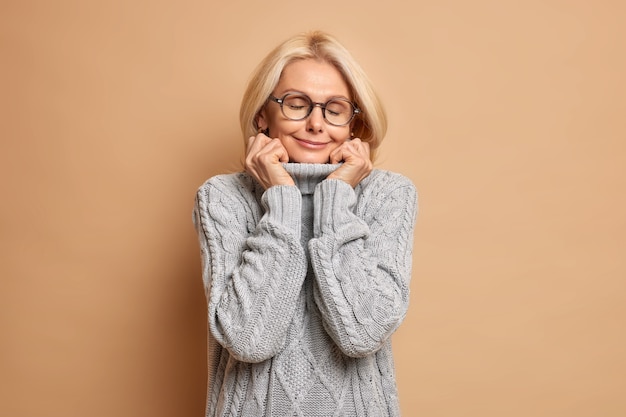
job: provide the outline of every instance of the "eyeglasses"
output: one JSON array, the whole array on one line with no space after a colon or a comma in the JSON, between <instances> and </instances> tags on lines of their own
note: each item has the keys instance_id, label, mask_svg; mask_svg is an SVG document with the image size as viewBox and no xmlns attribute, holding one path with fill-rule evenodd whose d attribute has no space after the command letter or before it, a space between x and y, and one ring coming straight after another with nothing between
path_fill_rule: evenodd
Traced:
<instances>
[{"instance_id":1,"label":"eyeglasses","mask_svg":"<svg viewBox=\"0 0 626 417\"><path fill-rule=\"evenodd\" d=\"M315 107L320 107L324 118L329 124L336 126L344 126L350 123L356 115L361 113L361 110L356 107L350 100L343 98L333 98L324 103L314 102L306 95L298 93L288 93L281 98L270 95L269 99L279 104L283 114L287 119L295 121L302 120L308 117L312 112Z\"/></svg>"}]
</instances>

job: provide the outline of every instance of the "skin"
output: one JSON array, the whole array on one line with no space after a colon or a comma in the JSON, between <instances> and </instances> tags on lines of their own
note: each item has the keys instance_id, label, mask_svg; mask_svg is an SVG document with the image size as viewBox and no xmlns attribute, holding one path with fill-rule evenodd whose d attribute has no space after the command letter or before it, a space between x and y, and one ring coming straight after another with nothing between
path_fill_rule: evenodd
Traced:
<instances>
[{"instance_id":1,"label":"skin","mask_svg":"<svg viewBox=\"0 0 626 417\"><path fill-rule=\"evenodd\" d=\"M298 121L293 121L284 117L277 102L268 101L258 115L257 124L262 131L268 130L269 136L262 133L249 137L246 154L245 169L266 189L275 185L295 185L293 180L281 164L285 162L312 163L344 163L327 177L330 179L338 179L344 181L354 187L372 171L373 167L370 157L369 145L358 138L350 139L351 126L333 126L324 120L321 108L315 107L308 118ZM340 72L332 65L326 62L310 59L294 61L285 67L278 83L273 92L274 96L281 97L288 92L300 92L306 94L315 102L325 102L333 97L343 97L350 98L349 89Z\"/></svg>"}]
</instances>

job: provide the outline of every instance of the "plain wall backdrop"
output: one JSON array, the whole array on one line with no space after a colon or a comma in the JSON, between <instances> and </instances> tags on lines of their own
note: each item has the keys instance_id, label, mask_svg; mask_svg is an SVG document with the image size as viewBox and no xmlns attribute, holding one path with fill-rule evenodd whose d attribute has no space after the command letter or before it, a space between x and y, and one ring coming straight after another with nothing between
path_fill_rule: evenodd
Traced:
<instances>
[{"instance_id":1,"label":"plain wall backdrop","mask_svg":"<svg viewBox=\"0 0 626 417\"><path fill-rule=\"evenodd\" d=\"M408 417L620 417L626 415L626 121L626 5L618 0L485 0L258 2L111 0L5 0L0 3L0 385L0 415L10 417L190 417L203 415L206 371L206 309L191 211L196 188L209 176L239 169L243 148L238 123L238 106L250 72L263 56L279 42L296 33L312 29L328 30L340 39L367 70L387 107L391 125L376 166L404 173L416 183L420 194L410 312L393 339L403 414Z\"/></svg>"}]
</instances>

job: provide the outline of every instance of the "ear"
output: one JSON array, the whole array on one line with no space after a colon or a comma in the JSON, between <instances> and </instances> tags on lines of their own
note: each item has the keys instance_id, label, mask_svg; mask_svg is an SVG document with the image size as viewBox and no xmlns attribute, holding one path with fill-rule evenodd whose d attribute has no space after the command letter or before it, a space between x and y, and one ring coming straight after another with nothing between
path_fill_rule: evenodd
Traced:
<instances>
[{"instance_id":1,"label":"ear","mask_svg":"<svg viewBox=\"0 0 626 417\"><path fill-rule=\"evenodd\" d=\"M264 131L268 129L268 119L266 113L265 107L263 107L256 116L255 121L256 121L256 125L259 131Z\"/></svg>"}]
</instances>

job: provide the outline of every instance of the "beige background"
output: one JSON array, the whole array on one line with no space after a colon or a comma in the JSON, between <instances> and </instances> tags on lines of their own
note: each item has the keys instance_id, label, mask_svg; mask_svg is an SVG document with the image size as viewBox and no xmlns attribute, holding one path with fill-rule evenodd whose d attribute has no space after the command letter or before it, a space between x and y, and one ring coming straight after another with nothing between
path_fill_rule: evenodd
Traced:
<instances>
[{"instance_id":1,"label":"beige background","mask_svg":"<svg viewBox=\"0 0 626 417\"><path fill-rule=\"evenodd\" d=\"M237 168L242 149L237 117L240 97L251 69L276 43L297 32L317 27L336 34L369 72L389 110L391 127L377 165L409 175L420 189L421 209L416 235L412 305L405 323L394 337L402 408L405 416L436 417L626 416L626 305L626 172L625 3L620 1L530 0L525 2L486 0L258 2L111 0L2 1L0 5L1 188L0 221L0 416L153 417L202 415L205 389L205 309L191 209L196 188L209 176Z\"/></svg>"}]
</instances>

